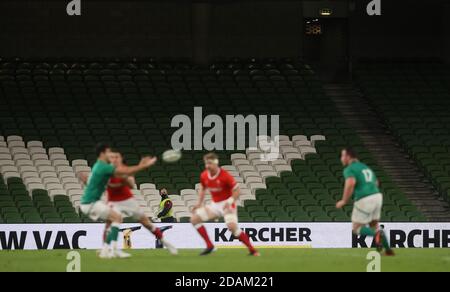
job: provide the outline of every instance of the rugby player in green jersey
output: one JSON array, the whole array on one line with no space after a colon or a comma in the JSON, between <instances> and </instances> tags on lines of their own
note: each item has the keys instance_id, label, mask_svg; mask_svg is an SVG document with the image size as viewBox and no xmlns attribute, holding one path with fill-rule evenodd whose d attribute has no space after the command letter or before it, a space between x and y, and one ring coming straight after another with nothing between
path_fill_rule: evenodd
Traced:
<instances>
[{"instance_id":1,"label":"rugby player in green jersey","mask_svg":"<svg viewBox=\"0 0 450 292\"><path fill-rule=\"evenodd\" d=\"M116 167L110 164L111 147L105 144L98 144L96 150L98 161L94 164L83 195L81 199L80 208L81 212L96 222L99 219L111 222L111 228L106 240L107 244L110 246L110 250L104 249L100 254L100 258L109 258L113 257L124 258L131 256L120 250L117 246L120 225L122 222L122 216L120 212L111 207L106 203L101 200L102 196L106 190L109 181L113 176L118 177L125 177L132 176L137 173L150 167L156 163L157 158L153 157L144 157L137 166L124 166Z\"/></svg>"},{"instance_id":2,"label":"rugby player in green jersey","mask_svg":"<svg viewBox=\"0 0 450 292\"><path fill-rule=\"evenodd\" d=\"M379 222L381 218L381 214L383 201L383 196L379 189L379 182L373 170L363 163L358 160L356 152L352 148L347 148L341 151L341 162L345 168L343 173L345 180L345 185L342 200L336 203L336 208L341 209L353 198L354 206L352 216L352 229L354 234L364 236L374 237L377 248L380 252L384 248L387 255L395 255L390 246L384 231L379 226Z\"/></svg>"}]
</instances>

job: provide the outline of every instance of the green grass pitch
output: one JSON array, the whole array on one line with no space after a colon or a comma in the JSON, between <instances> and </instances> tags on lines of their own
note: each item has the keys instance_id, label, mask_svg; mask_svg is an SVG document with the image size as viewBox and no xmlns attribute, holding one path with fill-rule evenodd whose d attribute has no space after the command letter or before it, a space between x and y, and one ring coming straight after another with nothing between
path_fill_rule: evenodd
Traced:
<instances>
[{"instance_id":1,"label":"green grass pitch","mask_svg":"<svg viewBox=\"0 0 450 292\"><path fill-rule=\"evenodd\" d=\"M248 272L313 271L353 271L364 272L369 261L365 258L370 250L366 249L262 249L260 258L248 257L244 249L220 249L213 255L206 257L198 257L199 250L181 250L179 255L174 257L163 250L131 250L133 257L129 259L100 260L96 256L96 251L81 250L81 271L143 271L202 272ZM381 268L382 272L401 271L450 271L450 249L402 249L397 251L397 257L382 257ZM66 258L68 251L62 250L54 250L52 251L0 251L0 271L66 271L66 267L69 262Z\"/></svg>"}]
</instances>

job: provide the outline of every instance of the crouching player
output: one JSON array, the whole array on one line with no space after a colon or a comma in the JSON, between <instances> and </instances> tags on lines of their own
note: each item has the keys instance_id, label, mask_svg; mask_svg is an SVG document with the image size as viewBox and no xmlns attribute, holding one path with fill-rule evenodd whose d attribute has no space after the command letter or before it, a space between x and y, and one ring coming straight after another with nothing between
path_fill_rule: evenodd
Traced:
<instances>
[{"instance_id":1,"label":"crouching player","mask_svg":"<svg viewBox=\"0 0 450 292\"><path fill-rule=\"evenodd\" d=\"M214 245L211 241L205 228L202 223L208 221L223 217L228 228L236 238L240 240L249 250L251 256L259 256L258 252L253 246L247 234L240 229L238 225L237 205L236 204L240 194L239 187L234 178L225 170L220 167L217 154L211 153L204 156L204 161L206 170L202 173L200 178L201 186L199 193L199 202L194 208L191 222L201 236L206 241L207 249L200 255L207 255L215 251ZM213 202L211 204L204 206L205 193L208 189L211 194Z\"/></svg>"},{"instance_id":2,"label":"crouching player","mask_svg":"<svg viewBox=\"0 0 450 292\"><path fill-rule=\"evenodd\" d=\"M156 227L144 213L141 209L131 190L135 185L135 181L134 177L131 176L127 177L112 177L109 182L107 190L108 198L108 202L111 208L120 212L124 218L130 217L136 220L140 223L159 240L168 250L171 254L176 255L177 253L177 249L163 237L163 234L160 229ZM125 167L122 155L118 152L112 150L110 157L110 162L116 169ZM104 239L106 239L109 231L110 223L108 221L105 230ZM105 244L104 249L109 247Z\"/></svg>"},{"instance_id":3,"label":"crouching player","mask_svg":"<svg viewBox=\"0 0 450 292\"><path fill-rule=\"evenodd\" d=\"M352 217L353 229L353 234L365 236L374 237L379 252L385 249L386 255L392 256L394 254L383 230L379 228L379 223L381 215L383 200L383 196L380 191L378 185L378 180L375 174L369 167L358 160L355 151L349 148L345 148L341 154L341 161L345 169L344 171L345 185L343 197L341 201L337 202L336 207L339 209L343 208L350 200L353 195L354 205Z\"/></svg>"}]
</instances>

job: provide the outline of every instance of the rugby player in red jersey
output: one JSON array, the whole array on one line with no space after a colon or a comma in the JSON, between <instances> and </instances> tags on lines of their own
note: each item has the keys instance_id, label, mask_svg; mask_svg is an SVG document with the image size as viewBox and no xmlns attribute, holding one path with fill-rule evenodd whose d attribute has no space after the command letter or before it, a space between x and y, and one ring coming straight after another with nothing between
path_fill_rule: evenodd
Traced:
<instances>
[{"instance_id":1,"label":"rugby player in red jersey","mask_svg":"<svg viewBox=\"0 0 450 292\"><path fill-rule=\"evenodd\" d=\"M200 179L201 187L199 191L199 203L194 207L191 222L201 236L206 241L207 249L200 255L207 255L215 251L214 245L211 241L205 228L203 222L212 220L223 217L228 228L232 232L233 236L241 241L249 250L251 256L259 256L258 252L253 246L247 234L238 227L238 220L237 207L236 203L239 198L240 193L239 186L231 174L219 166L219 160L217 155L212 152L204 156L205 170L201 175ZM213 203L204 206L205 194L207 190L211 193Z\"/></svg>"},{"instance_id":2,"label":"rugby player in red jersey","mask_svg":"<svg viewBox=\"0 0 450 292\"><path fill-rule=\"evenodd\" d=\"M177 254L177 249L170 243L165 240L160 229L156 227L144 213L141 209L131 190L135 185L135 181L134 177L114 177L109 180L107 191L108 197L108 203L112 208L117 210L125 217L131 217L140 223L158 239L162 242L165 247L173 254ZM120 167L124 165L122 155L116 151L112 151L110 158L110 162L116 167ZM108 223L105 230L104 238L105 238L109 228Z\"/></svg>"}]
</instances>

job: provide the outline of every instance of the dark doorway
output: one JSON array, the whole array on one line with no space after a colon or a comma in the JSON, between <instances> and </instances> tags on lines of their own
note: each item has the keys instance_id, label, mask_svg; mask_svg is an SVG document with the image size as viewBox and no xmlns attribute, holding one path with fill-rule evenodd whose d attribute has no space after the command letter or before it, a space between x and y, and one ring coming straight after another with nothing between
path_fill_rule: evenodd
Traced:
<instances>
[{"instance_id":1,"label":"dark doorway","mask_svg":"<svg viewBox=\"0 0 450 292\"><path fill-rule=\"evenodd\" d=\"M306 61L312 65L314 69L318 72L322 79L327 82L346 82L349 78L348 34L348 20L345 18L317 18L315 19L306 19L304 38L304 56Z\"/></svg>"}]
</instances>

